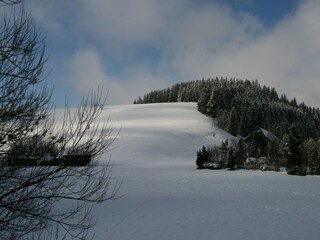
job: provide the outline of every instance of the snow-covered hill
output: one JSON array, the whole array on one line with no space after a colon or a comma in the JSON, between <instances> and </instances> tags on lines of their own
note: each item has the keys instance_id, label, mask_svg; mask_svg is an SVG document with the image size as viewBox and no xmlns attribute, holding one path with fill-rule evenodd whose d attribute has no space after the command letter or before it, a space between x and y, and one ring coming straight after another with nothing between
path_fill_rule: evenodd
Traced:
<instances>
[{"instance_id":1,"label":"snow-covered hill","mask_svg":"<svg viewBox=\"0 0 320 240\"><path fill-rule=\"evenodd\" d=\"M228 133L214 125L211 119L207 118L197 111L196 103L165 103L161 104L128 105L111 107L107 109L111 114L110 123L117 129L121 129L119 136L114 145L115 149L112 152L112 157L114 164L124 164L122 163L137 165L141 161L152 164L166 162L189 161L193 166L195 162L196 151L204 145L211 144L219 144L224 140L228 138L233 138Z\"/></svg>"},{"instance_id":2,"label":"snow-covered hill","mask_svg":"<svg viewBox=\"0 0 320 240\"><path fill-rule=\"evenodd\" d=\"M305 177L289 176L282 173L253 171L197 170L195 165L196 151L204 144L218 144L223 140L230 137L226 132L213 125L211 120L197 112L195 103L171 103L169 104L132 105L108 107L107 112L111 112L111 123L117 128L122 128L117 140L114 144L115 149L111 152L114 165L113 174L114 180L119 180L123 182L119 193L124 196L116 201L108 201L95 207L93 211L99 221L96 227L95 239L103 240L107 239L122 240L167 240L200 240L215 239L219 240L242 239L250 240L261 239L269 240L280 239L303 239L314 240L319 239L320 207L320 177ZM107 113L101 119L107 119ZM104 159L109 159L107 154Z\"/></svg>"}]
</instances>

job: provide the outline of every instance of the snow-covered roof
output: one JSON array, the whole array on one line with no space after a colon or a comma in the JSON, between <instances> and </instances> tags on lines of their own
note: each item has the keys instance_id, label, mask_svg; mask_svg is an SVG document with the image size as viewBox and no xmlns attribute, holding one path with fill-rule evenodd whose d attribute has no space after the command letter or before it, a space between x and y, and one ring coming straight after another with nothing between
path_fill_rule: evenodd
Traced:
<instances>
[{"instance_id":1,"label":"snow-covered roof","mask_svg":"<svg viewBox=\"0 0 320 240\"><path fill-rule=\"evenodd\" d=\"M277 138L274 134L267 130L263 128L259 127L255 130L256 131L251 132L248 136L244 138L245 141L249 139L250 139L250 138L253 134L257 132L261 132L268 140L272 141L277 139Z\"/></svg>"}]
</instances>

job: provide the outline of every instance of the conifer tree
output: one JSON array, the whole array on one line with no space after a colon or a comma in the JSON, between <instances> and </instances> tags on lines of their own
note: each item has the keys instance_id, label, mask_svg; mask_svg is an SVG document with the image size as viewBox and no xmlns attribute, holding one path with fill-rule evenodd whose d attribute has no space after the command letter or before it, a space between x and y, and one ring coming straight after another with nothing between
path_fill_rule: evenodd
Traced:
<instances>
[{"instance_id":1,"label":"conifer tree","mask_svg":"<svg viewBox=\"0 0 320 240\"><path fill-rule=\"evenodd\" d=\"M247 156L247 147L243 139L239 139L237 146L236 157L236 164L241 166L242 165L243 165L246 160Z\"/></svg>"},{"instance_id":2,"label":"conifer tree","mask_svg":"<svg viewBox=\"0 0 320 240\"><path fill-rule=\"evenodd\" d=\"M202 149L197 152L197 157L196 164L198 168L198 169L202 169L205 168L205 164L208 163L209 159L209 155L205 146L203 146Z\"/></svg>"},{"instance_id":3,"label":"conifer tree","mask_svg":"<svg viewBox=\"0 0 320 240\"><path fill-rule=\"evenodd\" d=\"M230 170L235 170L236 168L236 158L235 149L234 151L233 147L231 147L228 149L227 158L227 166L229 169Z\"/></svg>"},{"instance_id":4,"label":"conifer tree","mask_svg":"<svg viewBox=\"0 0 320 240\"><path fill-rule=\"evenodd\" d=\"M289 133L285 136L284 141L284 150L283 148L285 158L286 158L289 171L288 173L294 175L298 174L302 174L301 169L301 163L302 165L301 156L301 142L300 137L295 127L296 126L292 126L289 131Z\"/></svg>"},{"instance_id":5,"label":"conifer tree","mask_svg":"<svg viewBox=\"0 0 320 240\"><path fill-rule=\"evenodd\" d=\"M303 152L302 156L304 160L304 164L308 167L308 174L320 174L320 166L319 143L313 139L309 139L305 141L302 148L302 152Z\"/></svg>"},{"instance_id":6,"label":"conifer tree","mask_svg":"<svg viewBox=\"0 0 320 240\"><path fill-rule=\"evenodd\" d=\"M228 140L226 140L222 142L220 148L221 160L221 164L222 166L220 167L224 168L227 162L228 156L229 146L229 144Z\"/></svg>"},{"instance_id":7,"label":"conifer tree","mask_svg":"<svg viewBox=\"0 0 320 240\"><path fill-rule=\"evenodd\" d=\"M230 114L228 126L228 132L233 135L236 136L238 132L238 118L237 113L234 107L233 107Z\"/></svg>"},{"instance_id":8,"label":"conifer tree","mask_svg":"<svg viewBox=\"0 0 320 240\"><path fill-rule=\"evenodd\" d=\"M204 114L207 114L207 107L210 96L210 90L208 86L206 86L203 90L199 97L198 104L198 111Z\"/></svg>"}]
</instances>

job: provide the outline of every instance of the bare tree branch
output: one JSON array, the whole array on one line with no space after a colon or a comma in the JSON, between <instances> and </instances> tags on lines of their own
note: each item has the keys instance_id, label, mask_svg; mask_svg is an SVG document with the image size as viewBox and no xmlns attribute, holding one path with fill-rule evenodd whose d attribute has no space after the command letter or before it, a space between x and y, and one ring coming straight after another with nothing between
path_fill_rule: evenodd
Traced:
<instances>
[{"instance_id":1,"label":"bare tree branch","mask_svg":"<svg viewBox=\"0 0 320 240\"><path fill-rule=\"evenodd\" d=\"M50 101L52 90L47 88L44 81L44 66L46 62L44 41L31 16L22 10L13 10L9 16L5 17L3 24L0 28L0 239L81 239L89 238L88 230L94 226L96 221L90 214L92 204L116 198L121 184L112 181L112 166L109 160L103 165L97 165L97 159L110 150L117 133L108 122L99 122L98 119L104 110L106 99L103 88L94 89L81 102L79 107L75 109L66 106L62 119L56 118ZM0 5L15 5L21 1L8 0L0 1Z\"/></svg>"},{"instance_id":2,"label":"bare tree branch","mask_svg":"<svg viewBox=\"0 0 320 240\"><path fill-rule=\"evenodd\" d=\"M22 2L22 0L0 0L0 6L6 6L10 5L8 6L15 5L16 5Z\"/></svg>"}]
</instances>

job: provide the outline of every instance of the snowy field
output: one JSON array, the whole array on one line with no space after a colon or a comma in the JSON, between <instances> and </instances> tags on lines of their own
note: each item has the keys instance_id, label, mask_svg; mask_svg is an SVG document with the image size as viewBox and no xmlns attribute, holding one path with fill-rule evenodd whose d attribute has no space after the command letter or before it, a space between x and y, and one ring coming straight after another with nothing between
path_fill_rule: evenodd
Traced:
<instances>
[{"instance_id":1,"label":"snowy field","mask_svg":"<svg viewBox=\"0 0 320 240\"><path fill-rule=\"evenodd\" d=\"M107 112L111 112L111 121L116 128L122 128L117 140L114 144L115 149L111 153L111 158L114 165L113 175L115 179L123 182L120 190L121 198L114 201L108 201L95 207L93 211L98 220L95 232L95 239L104 240L159 240L163 239L174 240L203 240L207 239L226 240L234 239L255 240L295 239L316 240L320 239L320 177L307 177L289 176L283 173L253 171L197 170L195 165L196 151L204 144L220 144L221 140L232 137L224 131L213 125L209 119L197 112L195 103L172 103L166 104L132 105L108 107ZM107 114L101 118L107 118Z\"/></svg>"}]
</instances>

